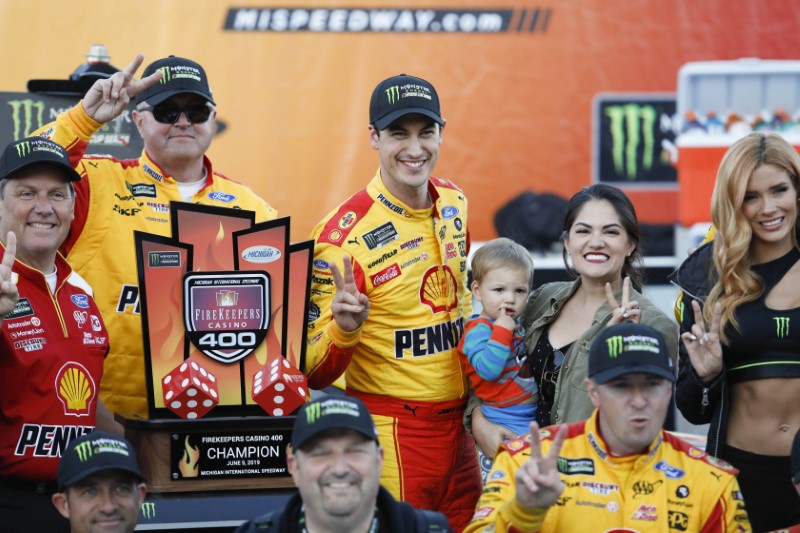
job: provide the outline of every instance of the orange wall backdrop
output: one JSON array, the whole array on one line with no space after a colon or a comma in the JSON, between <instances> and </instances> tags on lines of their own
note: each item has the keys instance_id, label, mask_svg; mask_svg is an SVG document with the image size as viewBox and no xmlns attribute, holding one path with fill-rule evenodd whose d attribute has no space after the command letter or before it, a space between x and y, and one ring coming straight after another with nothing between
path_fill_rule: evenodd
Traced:
<instances>
[{"instance_id":1,"label":"orange wall backdrop","mask_svg":"<svg viewBox=\"0 0 800 533\"><path fill-rule=\"evenodd\" d=\"M471 235L480 241L494 236L492 217L497 208L522 191L554 192L567 197L591 181L592 98L599 92L674 92L679 66L690 61L759 57L763 59L800 59L800 11L795 0L554 0L542 4L510 0L376 0L352 2L321 0L172 0L33 2L2 0L0 4L0 39L4 52L1 91L24 91L28 79L65 79L82 61L92 43L107 44L114 65L123 68L138 51L149 61L172 53L200 61L209 75L220 115L227 127L211 146L210 156L220 171L253 187L284 215L292 215L292 240L304 239L317 221L329 210L367 182L379 164L367 138L368 102L372 89L383 78L404 72L430 79L439 91L447 124L437 175L455 180L471 199ZM510 25L506 31L469 31L477 19L458 10L505 14ZM250 31L225 30L226 19L233 8L253 8L238 22ZM346 31L348 26L362 29L365 12L374 26L391 20L395 31ZM658 206L638 205L643 220ZM440 18L426 22L431 13Z\"/></svg>"}]
</instances>

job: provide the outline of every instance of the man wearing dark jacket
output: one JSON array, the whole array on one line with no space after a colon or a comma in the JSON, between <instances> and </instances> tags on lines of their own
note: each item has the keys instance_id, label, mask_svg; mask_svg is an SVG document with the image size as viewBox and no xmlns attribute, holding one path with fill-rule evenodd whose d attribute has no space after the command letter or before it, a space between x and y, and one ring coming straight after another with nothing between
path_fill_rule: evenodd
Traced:
<instances>
[{"instance_id":1,"label":"man wearing dark jacket","mask_svg":"<svg viewBox=\"0 0 800 533\"><path fill-rule=\"evenodd\" d=\"M361 401L353 397L330 396L307 403L297 414L286 464L300 493L291 498L284 510L267 513L244 524L236 530L241 533L258 532L357 533L391 532L404 533L451 532L447 520L442 514L414 509L410 504L396 501L386 489L379 485L384 452L378 441L377 432L367 409Z\"/></svg>"}]
</instances>

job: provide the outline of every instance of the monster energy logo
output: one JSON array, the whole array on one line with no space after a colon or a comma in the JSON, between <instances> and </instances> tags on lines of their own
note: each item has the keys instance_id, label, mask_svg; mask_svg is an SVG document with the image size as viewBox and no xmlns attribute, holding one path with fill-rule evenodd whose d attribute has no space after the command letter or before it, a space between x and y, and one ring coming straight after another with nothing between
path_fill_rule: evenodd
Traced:
<instances>
[{"instance_id":1,"label":"monster energy logo","mask_svg":"<svg viewBox=\"0 0 800 533\"><path fill-rule=\"evenodd\" d=\"M306 410L307 424L313 424L321 415L321 403L316 403L308 406Z\"/></svg>"},{"instance_id":2,"label":"monster energy logo","mask_svg":"<svg viewBox=\"0 0 800 533\"><path fill-rule=\"evenodd\" d=\"M593 459L583 458L570 459L562 457L557 457L557 468L560 473L567 475L594 475L595 472Z\"/></svg>"},{"instance_id":3,"label":"monster energy logo","mask_svg":"<svg viewBox=\"0 0 800 533\"><path fill-rule=\"evenodd\" d=\"M605 109L605 114L610 120L610 130L612 138L612 156L615 172L619 175L624 175L630 180L635 180L638 173L638 166L637 155L640 142L643 142L642 159L643 170L650 171L653 166L655 150L655 141L654 128L658 114L654 106L631 103L626 105L610 106Z\"/></svg>"},{"instance_id":4,"label":"monster energy logo","mask_svg":"<svg viewBox=\"0 0 800 533\"><path fill-rule=\"evenodd\" d=\"M85 441L75 446L75 451L78 456L79 462L84 462L88 460L92 455L92 445L90 441Z\"/></svg>"},{"instance_id":5,"label":"monster energy logo","mask_svg":"<svg viewBox=\"0 0 800 533\"><path fill-rule=\"evenodd\" d=\"M790 321L790 317L774 317L773 319L776 323L776 333L778 338L784 338L788 336L789 332Z\"/></svg>"},{"instance_id":6,"label":"monster energy logo","mask_svg":"<svg viewBox=\"0 0 800 533\"><path fill-rule=\"evenodd\" d=\"M30 143L29 141L25 141L16 144L15 147L19 158L23 158L31 152Z\"/></svg>"},{"instance_id":7,"label":"monster energy logo","mask_svg":"<svg viewBox=\"0 0 800 533\"><path fill-rule=\"evenodd\" d=\"M165 84L169 82L171 79L171 72L170 67L166 66L165 66L158 69L162 72L162 76L160 80L160 84Z\"/></svg>"},{"instance_id":8,"label":"monster energy logo","mask_svg":"<svg viewBox=\"0 0 800 533\"><path fill-rule=\"evenodd\" d=\"M400 97L400 86L393 86L385 90L386 94L389 104L394 104L398 102Z\"/></svg>"},{"instance_id":9,"label":"monster energy logo","mask_svg":"<svg viewBox=\"0 0 800 533\"><path fill-rule=\"evenodd\" d=\"M45 102L31 99L25 99L23 100L12 100L7 102L12 110L13 136L14 140L30 136L31 133L43 125L43 119L45 107Z\"/></svg>"},{"instance_id":10,"label":"monster energy logo","mask_svg":"<svg viewBox=\"0 0 800 533\"><path fill-rule=\"evenodd\" d=\"M155 502L143 502L141 505L141 513L144 519L151 519L155 517Z\"/></svg>"},{"instance_id":11,"label":"monster energy logo","mask_svg":"<svg viewBox=\"0 0 800 533\"><path fill-rule=\"evenodd\" d=\"M615 358L622 353L623 345L623 337L619 335L606 339L609 356L611 358Z\"/></svg>"}]
</instances>

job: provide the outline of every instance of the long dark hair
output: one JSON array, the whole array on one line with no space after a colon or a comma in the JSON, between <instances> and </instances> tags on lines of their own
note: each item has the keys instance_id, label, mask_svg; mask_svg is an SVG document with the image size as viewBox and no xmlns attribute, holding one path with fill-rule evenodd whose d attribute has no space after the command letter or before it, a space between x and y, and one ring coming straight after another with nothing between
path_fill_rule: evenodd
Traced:
<instances>
[{"instance_id":1,"label":"long dark hair","mask_svg":"<svg viewBox=\"0 0 800 533\"><path fill-rule=\"evenodd\" d=\"M587 202L594 200L604 200L610 203L619 217L622 225L626 231L629 241L634 244L634 250L625 258L621 274L623 278L629 277L633 288L641 293L644 277L641 253L639 249L640 235L640 228L633 204L623 191L615 187L605 184L596 184L583 188L570 199L566 212L562 236L562 240L567 238L578 214ZM569 263L567 259L566 245L562 252L563 262L568 273L577 278L579 275Z\"/></svg>"}]
</instances>

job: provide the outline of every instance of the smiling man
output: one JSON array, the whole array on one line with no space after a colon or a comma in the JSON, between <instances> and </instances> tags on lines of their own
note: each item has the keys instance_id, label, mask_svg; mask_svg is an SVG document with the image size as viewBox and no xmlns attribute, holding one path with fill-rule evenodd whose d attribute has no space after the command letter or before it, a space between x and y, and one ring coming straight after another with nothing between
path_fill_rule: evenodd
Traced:
<instances>
[{"instance_id":1,"label":"smiling man","mask_svg":"<svg viewBox=\"0 0 800 533\"><path fill-rule=\"evenodd\" d=\"M544 533L623 530L628 531L663 531L746 532L751 530L743 499L732 467L662 430L670 403L675 375L668 349L661 334L651 327L635 323L622 323L605 328L592 344L589 353L587 391L596 411L588 420L567 425L542 428L531 422L531 433L501 445L473 519L466 531L473 532L490 530L501 532L539 531Z\"/></svg>"},{"instance_id":2,"label":"smiling man","mask_svg":"<svg viewBox=\"0 0 800 533\"><path fill-rule=\"evenodd\" d=\"M96 431L73 441L64 453L59 466L58 479L59 491L52 496L53 505L70 523L71 533L132 533L137 523L139 512L147 491L143 476L140 472L133 447L126 439L103 432Z\"/></svg>"},{"instance_id":3,"label":"smiling man","mask_svg":"<svg viewBox=\"0 0 800 533\"><path fill-rule=\"evenodd\" d=\"M429 81L403 74L384 80L375 87L370 100L369 143L378 154L380 167L368 185L327 215L314 231L315 245L305 371L311 388L322 389L345 374L347 394L359 397L370 408L386 451L381 482L398 499L444 512L457 532L468 522L480 492L480 477L474 443L461 424L469 384L456 350L471 310L466 264L469 245L467 226L467 201L463 192L449 181L431 176L438 160L444 124L438 94Z\"/></svg>"},{"instance_id":4,"label":"smiling man","mask_svg":"<svg viewBox=\"0 0 800 533\"><path fill-rule=\"evenodd\" d=\"M275 218L276 211L246 186L229 179L215 170L205 154L215 132L216 106L205 70L201 65L189 59L173 56L157 60L146 67L141 81L133 77L144 59L140 54L124 70L94 84L80 103L58 116L55 122L44 126L37 133L66 146L75 169L84 177L76 187L75 221L62 249L70 263L95 289L97 301L110 332L111 347L100 392L110 411L144 417L148 415L134 231L167 236L171 234L170 202L179 201L254 211L256 223ZM131 116L144 142L144 151L138 159L120 160L109 157L84 157L90 138L106 124L125 112L131 100L136 104Z\"/></svg>"},{"instance_id":5,"label":"smiling man","mask_svg":"<svg viewBox=\"0 0 800 533\"><path fill-rule=\"evenodd\" d=\"M450 532L446 518L438 513L417 510L407 503L397 502L386 489L382 488L379 481L384 452L378 441L377 431L364 404L357 399L336 396L319 399L307 404L297 413L291 439L291 448L287 458L287 465L299 492L289 502L281 513L268 513L242 525L236 532L243 533L267 532L300 533L363 533L386 532L407 533Z\"/></svg>"},{"instance_id":6,"label":"smiling man","mask_svg":"<svg viewBox=\"0 0 800 533\"><path fill-rule=\"evenodd\" d=\"M0 529L5 533L37 531L60 532L68 525L48 502L54 490L59 458L70 441L92 430L105 413L105 420L114 423L99 401L98 388L103 372L104 357L109 349L107 332L90 287L57 252L69 230L75 202L74 183L81 178L71 167L67 153L61 146L40 137L30 137L9 144L0 155L0 252L4 256L0 265Z\"/></svg>"}]
</instances>

